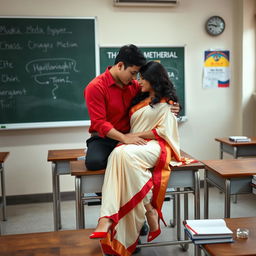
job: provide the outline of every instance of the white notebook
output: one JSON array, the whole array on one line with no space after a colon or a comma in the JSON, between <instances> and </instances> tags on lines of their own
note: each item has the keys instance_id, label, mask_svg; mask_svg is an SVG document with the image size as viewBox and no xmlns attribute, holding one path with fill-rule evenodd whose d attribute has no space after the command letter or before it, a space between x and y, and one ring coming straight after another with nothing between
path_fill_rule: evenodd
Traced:
<instances>
[{"instance_id":1,"label":"white notebook","mask_svg":"<svg viewBox=\"0 0 256 256\"><path fill-rule=\"evenodd\" d=\"M226 225L225 220L221 219L204 219L200 220L186 220L184 224L185 224L186 229L190 232L193 237L199 236L210 235L232 235L233 233Z\"/></svg>"}]
</instances>

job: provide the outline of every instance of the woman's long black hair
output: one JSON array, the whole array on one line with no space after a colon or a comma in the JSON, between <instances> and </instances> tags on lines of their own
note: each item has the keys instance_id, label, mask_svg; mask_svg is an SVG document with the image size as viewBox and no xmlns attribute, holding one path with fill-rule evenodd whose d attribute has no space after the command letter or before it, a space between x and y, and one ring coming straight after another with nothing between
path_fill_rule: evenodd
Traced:
<instances>
[{"instance_id":1,"label":"woman's long black hair","mask_svg":"<svg viewBox=\"0 0 256 256\"><path fill-rule=\"evenodd\" d=\"M140 76L144 79L148 81L151 85L155 92L155 96L152 100L150 104L152 106L157 103L163 98L165 98L168 104L169 99L175 102L178 102L178 97L177 97L175 88L168 76L168 74L166 70L163 66L163 65L159 63L154 61L151 61L141 67L140 72ZM148 92L140 92L133 100L131 106L135 105L146 98L150 96Z\"/></svg>"}]
</instances>

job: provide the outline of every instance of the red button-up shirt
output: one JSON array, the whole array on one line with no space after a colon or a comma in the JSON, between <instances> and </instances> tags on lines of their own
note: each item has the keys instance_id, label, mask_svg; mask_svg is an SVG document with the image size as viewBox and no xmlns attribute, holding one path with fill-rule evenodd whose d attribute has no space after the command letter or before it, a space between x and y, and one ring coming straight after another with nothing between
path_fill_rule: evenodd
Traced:
<instances>
[{"instance_id":1,"label":"red button-up shirt","mask_svg":"<svg viewBox=\"0 0 256 256\"><path fill-rule=\"evenodd\" d=\"M132 100L136 94L140 91L140 87L137 81L135 80L129 85L125 86L122 88L115 84L115 82L109 70L109 66L106 71L102 74L92 80L84 90L84 95L89 114L91 121L91 125L89 129L90 133L94 132L98 132L99 136L105 137L108 132L113 128L123 133L127 133L130 129L129 110Z\"/></svg>"}]
</instances>

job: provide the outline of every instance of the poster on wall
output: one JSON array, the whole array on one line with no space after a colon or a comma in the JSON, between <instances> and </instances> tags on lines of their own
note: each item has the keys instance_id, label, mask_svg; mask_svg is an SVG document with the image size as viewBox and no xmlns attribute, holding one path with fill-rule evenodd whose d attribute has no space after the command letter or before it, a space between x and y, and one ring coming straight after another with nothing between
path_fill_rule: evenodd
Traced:
<instances>
[{"instance_id":1,"label":"poster on wall","mask_svg":"<svg viewBox=\"0 0 256 256\"><path fill-rule=\"evenodd\" d=\"M230 52L228 51L205 51L204 56L204 60L203 81L203 88L226 88L230 86Z\"/></svg>"}]
</instances>

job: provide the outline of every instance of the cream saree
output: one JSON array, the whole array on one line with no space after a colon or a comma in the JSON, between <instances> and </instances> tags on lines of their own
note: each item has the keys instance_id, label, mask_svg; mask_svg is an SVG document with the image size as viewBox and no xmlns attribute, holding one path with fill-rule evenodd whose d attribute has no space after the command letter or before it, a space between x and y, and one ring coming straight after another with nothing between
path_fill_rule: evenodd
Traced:
<instances>
[{"instance_id":1,"label":"cream saree","mask_svg":"<svg viewBox=\"0 0 256 256\"><path fill-rule=\"evenodd\" d=\"M101 240L102 247L105 254L110 254L124 256L130 256L135 249L138 241L140 231L145 221L145 210L144 205L150 202L157 210L159 215L163 220L161 210L170 174L170 161L181 162L179 144L179 137L176 117L171 113L169 104L164 100L152 107L149 104L150 100L146 99L131 109L130 117L131 127L131 133L147 131L152 130L156 138L155 140L149 140L146 145L123 144L116 147L112 152L108 159L108 164L106 169L102 193L102 198L101 217L107 217L113 220L111 231L105 239ZM154 167L153 172L149 170Z\"/></svg>"}]
</instances>

